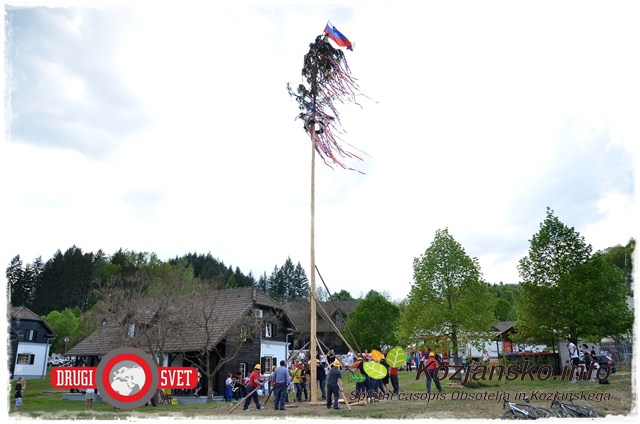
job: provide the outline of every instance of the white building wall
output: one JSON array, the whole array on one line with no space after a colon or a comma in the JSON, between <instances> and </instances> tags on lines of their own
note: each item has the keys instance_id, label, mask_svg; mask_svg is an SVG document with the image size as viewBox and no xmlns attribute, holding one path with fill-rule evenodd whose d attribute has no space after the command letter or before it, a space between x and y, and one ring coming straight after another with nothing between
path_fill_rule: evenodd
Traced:
<instances>
[{"instance_id":1,"label":"white building wall","mask_svg":"<svg viewBox=\"0 0 640 424\"><path fill-rule=\"evenodd\" d=\"M260 357L262 363L262 358L267 357L273 358L272 363L277 366L278 366L281 360L287 361L289 352L288 351L288 343L280 341L272 341L263 339L261 342ZM268 379L264 385L264 390L265 391L261 390L262 393L268 393L270 390ZM271 369L265 369L261 371L263 375L267 375L271 373Z\"/></svg>"},{"instance_id":2,"label":"white building wall","mask_svg":"<svg viewBox=\"0 0 640 424\"><path fill-rule=\"evenodd\" d=\"M275 358L274 365L279 365L280 360L287 360L288 354L288 347L286 342L278 341L272 341L263 339L261 342L260 357L271 357ZM271 370L263 370L263 373L270 373Z\"/></svg>"},{"instance_id":3,"label":"white building wall","mask_svg":"<svg viewBox=\"0 0 640 424\"><path fill-rule=\"evenodd\" d=\"M479 350L470 343L463 344L463 349L460 353L466 357L470 356L476 358L481 358L483 349L486 349L491 358L497 358L499 354L503 354L503 347L501 341L486 341ZM543 350L548 346L543 344L539 345L519 344L514 344L514 353L516 353L520 347L524 351L534 352Z\"/></svg>"},{"instance_id":4,"label":"white building wall","mask_svg":"<svg viewBox=\"0 0 640 424\"><path fill-rule=\"evenodd\" d=\"M15 359L16 360L13 378L16 379L22 377L26 379L37 379L44 378L46 375L50 344L44 343L29 343L19 342ZM34 355L34 359L33 364L18 364L18 358L22 354Z\"/></svg>"},{"instance_id":5,"label":"white building wall","mask_svg":"<svg viewBox=\"0 0 640 424\"><path fill-rule=\"evenodd\" d=\"M464 345L465 350L462 353L466 356L470 356L476 358L481 358L483 350L486 349L489 354L490 358L497 358L499 353L498 352L498 344L494 341L490 341L483 344L482 348L479 349L468 343ZM500 355L502 352L502 346L500 346Z\"/></svg>"}]
</instances>

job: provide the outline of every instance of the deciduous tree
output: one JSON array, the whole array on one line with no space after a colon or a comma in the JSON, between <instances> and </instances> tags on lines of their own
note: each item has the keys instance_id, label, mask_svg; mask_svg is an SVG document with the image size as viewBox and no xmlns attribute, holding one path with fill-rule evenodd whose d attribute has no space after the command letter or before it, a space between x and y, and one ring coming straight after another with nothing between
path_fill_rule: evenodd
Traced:
<instances>
[{"instance_id":1,"label":"deciduous tree","mask_svg":"<svg viewBox=\"0 0 640 424\"><path fill-rule=\"evenodd\" d=\"M80 311L77 307L73 309L66 308L62 311L52 311L48 314L42 317L45 322L54 330L57 335L57 337L51 341L51 352L64 352L65 346L64 340L66 337L73 338L77 332L80 320Z\"/></svg>"},{"instance_id":2,"label":"deciduous tree","mask_svg":"<svg viewBox=\"0 0 640 424\"><path fill-rule=\"evenodd\" d=\"M354 300L354 299L351 294L347 290L343 289L334 294L332 294L332 298L335 300Z\"/></svg>"},{"instance_id":3,"label":"deciduous tree","mask_svg":"<svg viewBox=\"0 0 640 424\"><path fill-rule=\"evenodd\" d=\"M351 331L345 336L351 345L358 346L362 349L380 349L384 347L394 347L397 341L395 333L398 321L400 316L398 306L394 304L377 291L371 290L352 312L348 315L347 323Z\"/></svg>"},{"instance_id":4,"label":"deciduous tree","mask_svg":"<svg viewBox=\"0 0 640 424\"><path fill-rule=\"evenodd\" d=\"M414 259L414 279L409 296L409 300L401 319L398 333L399 339L407 344L416 343L426 337L446 337L451 343L450 347L456 356L458 364L459 338L467 334L488 332L495 323L494 311L495 297L483 280L477 259L469 257L461 245L449 234L448 229L437 231L433 242L422 255Z\"/></svg>"},{"instance_id":5,"label":"deciduous tree","mask_svg":"<svg viewBox=\"0 0 640 424\"><path fill-rule=\"evenodd\" d=\"M104 286L93 314L94 321L99 321L106 317L119 330L122 339L127 345L138 347L150 353L160 366L164 359L179 356L184 363L196 366L208 382L208 403L213 400L213 380L218 371L237 355L246 340L260 334L262 326L251 313L244 315L231 311L221 298L222 289L226 287L225 277L221 276L216 280L202 281L194 277L192 267L184 262L173 266L166 263L126 276L120 274L111 279L108 285ZM226 334L221 334L221 328L230 329ZM259 344L259 337L254 338Z\"/></svg>"},{"instance_id":6,"label":"deciduous tree","mask_svg":"<svg viewBox=\"0 0 640 424\"><path fill-rule=\"evenodd\" d=\"M591 256L591 247L577 231L561 222L548 207L547 215L539 230L530 241L531 245L528 256L520 260L519 271L522 279L521 292L516 304L517 318L517 340L531 339L548 343L555 339L567 337L584 338L621 337L631 330L632 314L626 303L626 296L630 293L624 271L610 261L606 254L600 253Z\"/></svg>"},{"instance_id":7,"label":"deciduous tree","mask_svg":"<svg viewBox=\"0 0 640 424\"><path fill-rule=\"evenodd\" d=\"M585 240L573 227L569 227L560 221L552 209L548 208L546 218L540 226L540 230L531 238L529 254L519 261L518 269L522 284L533 284L537 286L551 287L557 284L558 279L568 273L576 266L583 263L591 256L592 247Z\"/></svg>"},{"instance_id":8,"label":"deciduous tree","mask_svg":"<svg viewBox=\"0 0 640 424\"><path fill-rule=\"evenodd\" d=\"M166 264L151 271L141 269L129 275L117 274L110 279L107 284L100 288L96 296L99 300L88 319L93 320L94 328L104 320L119 329L122 337L127 343L142 348L152 354L158 362L167 354L166 345L169 337L182 329L181 314L185 307L183 296L205 290L205 284L194 278L190 267Z\"/></svg>"},{"instance_id":9,"label":"deciduous tree","mask_svg":"<svg viewBox=\"0 0 640 424\"><path fill-rule=\"evenodd\" d=\"M633 256L636 244L635 239L631 238L625 246L618 245L605 249L601 252L599 252L607 261L619 267L624 273L626 277L628 286L632 289L633 277Z\"/></svg>"},{"instance_id":10,"label":"deciduous tree","mask_svg":"<svg viewBox=\"0 0 640 424\"><path fill-rule=\"evenodd\" d=\"M224 369L242 350L254 345L252 349L259 350L260 336L266 322L277 322L280 317L269 311L265 312L262 320L256 320L252 310L247 314L239 314L235 311L228 311L223 292L224 283L214 281L208 282L208 290L184 296L180 303L183 307L179 322L182 328L174 330L177 346L182 346L183 351L178 353L184 363L194 365L207 381L207 403L213 402L214 379L218 372ZM223 336L220 332L221 328L229 329Z\"/></svg>"}]
</instances>

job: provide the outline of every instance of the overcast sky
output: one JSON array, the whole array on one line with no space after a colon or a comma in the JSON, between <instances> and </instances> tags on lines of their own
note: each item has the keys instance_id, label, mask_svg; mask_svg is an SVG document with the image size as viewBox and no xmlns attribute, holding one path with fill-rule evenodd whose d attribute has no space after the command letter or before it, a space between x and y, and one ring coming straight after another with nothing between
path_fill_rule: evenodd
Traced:
<instances>
[{"instance_id":1,"label":"overcast sky","mask_svg":"<svg viewBox=\"0 0 640 424\"><path fill-rule=\"evenodd\" d=\"M413 260L429 247L437 230L446 228L471 257L477 257L487 282L517 283L517 261L525 256L549 206L560 220L583 235L596 251L637 238L638 202L636 197L640 114L639 16L633 2L489 2L314 2L235 1L217 2L181 2L123 3L116 7L84 2L65 2L49 9L32 2L5 2L5 135L0 145L1 217L0 263L6 268L16 254L26 263L41 255L44 261L74 245L86 252L127 250L153 252L165 260L191 252L208 254L257 277L290 259L303 265L310 276L310 142L296 118L298 107L286 91L286 83L299 84L304 53L329 20L356 45L344 53L364 95L360 107L341 105L345 141L370 154L363 162L352 162L363 174L316 165L316 263L332 293L345 288L355 296L374 290L386 291L397 301L409 294Z\"/></svg>"}]
</instances>

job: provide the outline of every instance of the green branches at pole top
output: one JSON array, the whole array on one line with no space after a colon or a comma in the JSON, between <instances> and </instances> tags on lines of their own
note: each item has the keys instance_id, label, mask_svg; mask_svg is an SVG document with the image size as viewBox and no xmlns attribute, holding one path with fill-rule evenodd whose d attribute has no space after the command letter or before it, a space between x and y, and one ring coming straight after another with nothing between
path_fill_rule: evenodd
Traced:
<instances>
[{"instance_id":1,"label":"green branches at pole top","mask_svg":"<svg viewBox=\"0 0 640 424\"><path fill-rule=\"evenodd\" d=\"M356 79L352 77L343 51L336 49L330 44L326 35L319 35L310 46L309 52L305 55L302 75L307 84L299 84L295 91L287 84L288 93L297 101L300 111L297 117L304 122L304 129L316 143L316 151L328 166L335 164L345 169L354 170L342 161L346 158L353 158L363 160L361 156L342 148L340 142L345 144L362 154L366 154L345 142L339 137L345 133L340 129L341 124L338 111L336 107L337 102L358 104L356 99L359 94L359 89Z\"/></svg>"}]
</instances>

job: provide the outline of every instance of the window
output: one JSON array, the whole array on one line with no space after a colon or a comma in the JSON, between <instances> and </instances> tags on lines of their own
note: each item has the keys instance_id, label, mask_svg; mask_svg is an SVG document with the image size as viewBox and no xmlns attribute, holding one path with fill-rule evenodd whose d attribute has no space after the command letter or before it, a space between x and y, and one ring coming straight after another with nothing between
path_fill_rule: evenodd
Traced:
<instances>
[{"instance_id":1,"label":"window","mask_svg":"<svg viewBox=\"0 0 640 424\"><path fill-rule=\"evenodd\" d=\"M34 354L25 353L21 353L17 355L17 359L16 364L27 365L34 364L35 356Z\"/></svg>"},{"instance_id":2,"label":"window","mask_svg":"<svg viewBox=\"0 0 640 424\"><path fill-rule=\"evenodd\" d=\"M26 331L25 329L24 338L26 340L31 341L35 340L37 332L33 329L27 329Z\"/></svg>"},{"instance_id":3,"label":"window","mask_svg":"<svg viewBox=\"0 0 640 424\"><path fill-rule=\"evenodd\" d=\"M239 371L244 378L247 374L246 375L247 367L247 363L245 362L241 362L239 365Z\"/></svg>"},{"instance_id":4,"label":"window","mask_svg":"<svg viewBox=\"0 0 640 424\"><path fill-rule=\"evenodd\" d=\"M261 368L262 368L261 372L264 374L271 373L272 371L273 366L276 365L277 360L273 357L269 356L266 356L261 358Z\"/></svg>"},{"instance_id":5,"label":"window","mask_svg":"<svg viewBox=\"0 0 640 424\"><path fill-rule=\"evenodd\" d=\"M273 337L273 323L266 323L264 329L264 336L265 338L269 338Z\"/></svg>"},{"instance_id":6,"label":"window","mask_svg":"<svg viewBox=\"0 0 640 424\"><path fill-rule=\"evenodd\" d=\"M128 331L128 336L131 338L135 337L135 323L131 323L133 324L129 324Z\"/></svg>"},{"instance_id":7,"label":"window","mask_svg":"<svg viewBox=\"0 0 640 424\"><path fill-rule=\"evenodd\" d=\"M335 320L337 324L343 324L343 322L342 315L339 314L335 316Z\"/></svg>"}]
</instances>

